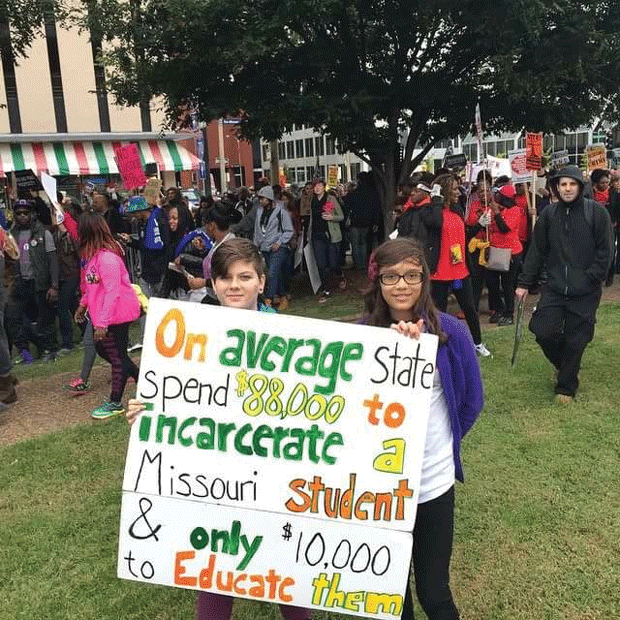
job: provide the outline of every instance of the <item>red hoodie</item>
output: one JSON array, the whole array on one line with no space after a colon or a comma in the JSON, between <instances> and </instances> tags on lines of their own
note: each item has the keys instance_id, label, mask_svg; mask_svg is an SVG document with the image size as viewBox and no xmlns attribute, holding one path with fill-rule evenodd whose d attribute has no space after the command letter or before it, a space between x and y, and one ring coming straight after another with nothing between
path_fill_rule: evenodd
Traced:
<instances>
[{"instance_id":1,"label":"red hoodie","mask_svg":"<svg viewBox=\"0 0 620 620\"><path fill-rule=\"evenodd\" d=\"M500 248L509 248L513 256L521 253L523 249L519 236L519 224L521 216L521 208L516 204L515 206L501 210L500 213L506 224L510 228L509 232L505 233L500 232L495 221L495 216L492 217L490 227L490 236L492 246Z\"/></svg>"},{"instance_id":2,"label":"red hoodie","mask_svg":"<svg viewBox=\"0 0 620 620\"><path fill-rule=\"evenodd\" d=\"M521 195L517 194L515 197L516 204L520 211L520 216L518 230L518 238L523 243L527 241L529 237L529 223L528 202L526 194Z\"/></svg>"}]
</instances>

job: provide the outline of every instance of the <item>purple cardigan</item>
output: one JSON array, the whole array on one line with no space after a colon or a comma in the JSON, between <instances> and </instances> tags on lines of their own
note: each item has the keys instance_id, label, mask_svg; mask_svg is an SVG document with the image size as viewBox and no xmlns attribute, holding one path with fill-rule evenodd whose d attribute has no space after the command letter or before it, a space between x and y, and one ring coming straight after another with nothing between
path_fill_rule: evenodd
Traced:
<instances>
[{"instance_id":1,"label":"purple cardigan","mask_svg":"<svg viewBox=\"0 0 620 620\"><path fill-rule=\"evenodd\" d=\"M461 321L448 314L440 313L440 319L443 330L448 336L447 342L439 347L437 358L437 366L449 411L453 435L453 446L456 478L463 483L464 477L460 456L460 447L462 439L471 428L484 407L484 388L477 357L469 330Z\"/></svg>"},{"instance_id":2,"label":"purple cardigan","mask_svg":"<svg viewBox=\"0 0 620 620\"><path fill-rule=\"evenodd\" d=\"M448 314L439 312L441 325L449 340L438 348L436 367L439 373L449 412L453 436L453 449L456 479L464 483L464 477L460 455L461 440L471 428L482 410L484 403L484 388L474 344L468 329L461 321ZM367 316L361 320L359 324L367 324Z\"/></svg>"}]
</instances>

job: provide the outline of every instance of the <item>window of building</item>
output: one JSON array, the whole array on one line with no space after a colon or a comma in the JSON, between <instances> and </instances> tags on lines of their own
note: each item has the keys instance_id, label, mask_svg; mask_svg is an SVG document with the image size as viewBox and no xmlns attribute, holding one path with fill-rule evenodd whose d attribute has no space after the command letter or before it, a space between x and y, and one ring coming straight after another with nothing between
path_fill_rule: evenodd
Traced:
<instances>
[{"instance_id":1,"label":"window of building","mask_svg":"<svg viewBox=\"0 0 620 620\"><path fill-rule=\"evenodd\" d=\"M604 144L606 136L605 132L598 132L592 134L592 144Z\"/></svg>"},{"instance_id":2,"label":"window of building","mask_svg":"<svg viewBox=\"0 0 620 620\"><path fill-rule=\"evenodd\" d=\"M526 147L526 139L525 135L522 135L519 139L518 144L518 148L521 149L525 149Z\"/></svg>"},{"instance_id":3,"label":"window of building","mask_svg":"<svg viewBox=\"0 0 620 620\"><path fill-rule=\"evenodd\" d=\"M305 183L306 181L306 169L303 167L298 167L296 175L297 183Z\"/></svg>"},{"instance_id":4,"label":"window of building","mask_svg":"<svg viewBox=\"0 0 620 620\"><path fill-rule=\"evenodd\" d=\"M326 139L326 155L334 155L336 152L336 148L335 139L328 137Z\"/></svg>"},{"instance_id":5,"label":"window of building","mask_svg":"<svg viewBox=\"0 0 620 620\"><path fill-rule=\"evenodd\" d=\"M313 138L306 138L305 141L305 156L308 157L313 157L314 155L314 143Z\"/></svg>"},{"instance_id":6,"label":"window of building","mask_svg":"<svg viewBox=\"0 0 620 620\"><path fill-rule=\"evenodd\" d=\"M565 135L561 134L559 135L555 135L554 138L554 151L558 151L566 149L566 140Z\"/></svg>"},{"instance_id":7,"label":"window of building","mask_svg":"<svg viewBox=\"0 0 620 620\"><path fill-rule=\"evenodd\" d=\"M304 157L304 143L303 139L300 139L295 141L296 153L296 157L300 159Z\"/></svg>"},{"instance_id":8,"label":"window of building","mask_svg":"<svg viewBox=\"0 0 620 620\"><path fill-rule=\"evenodd\" d=\"M543 150L546 151L553 151L554 147L554 137L553 135L545 134L543 138Z\"/></svg>"},{"instance_id":9,"label":"window of building","mask_svg":"<svg viewBox=\"0 0 620 620\"><path fill-rule=\"evenodd\" d=\"M486 144L486 150L488 155L495 156L496 154L496 142L490 142Z\"/></svg>"},{"instance_id":10,"label":"window of building","mask_svg":"<svg viewBox=\"0 0 620 620\"><path fill-rule=\"evenodd\" d=\"M326 172L325 165L320 165L319 168L319 177L323 179L326 179Z\"/></svg>"},{"instance_id":11,"label":"window of building","mask_svg":"<svg viewBox=\"0 0 620 620\"><path fill-rule=\"evenodd\" d=\"M283 142L279 142L278 145L278 150L279 158L280 160L285 159L285 143Z\"/></svg>"},{"instance_id":12,"label":"window of building","mask_svg":"<svg viewBox=\"0 0 620 620\"><path fill-rule=\"evenodd\" d=\"M264 144L262 147L262 153L263 161L266 161L270 159L270 152L269 145Z\"/></svg>"},{"instance_id":13,"label":"window of building","mask_svg":"<svg viewBox=\"0 0 620 620\"><path fill-rule=\"evenodd\" d=\"M286 169L286 176L288 183L295 183L296 181L296 169L292 167Z\"/></svg>"},{"instance_id":14,"label":"window of building","mask_svg":"<svg viewBox=\"0 0 620 620\"><path fill-rule=\"evenodd\" d=\"M580 132L578 135L578 141L577 139L578 147L579 149L583 149L587 146L588 138L588 133L586 132Z\"/></svg>"},{"instance_id":15,"label":"window of building","mask_svg":"<svg viewBox=\"0 0 620 620\"><path fill-rule=\"evenodd\" d=\"M307 181L312 181L313 179L314 172L314 168L313 166L309 166L307 167L306 168L306 177Z\"/></svg>"},{"instance_id":16,"label":"window of building","mask_svg":"<svg viewBox=\"0 0 620 620\"><path fill-rule=\"evenodd\" d=\"M317 156L321 156L325 155L324 138L323 136L319 136L315 138L315 153Z\"/></svg>"},{"instance_id":17,"label":"window of building","mask_svg":"<svg viewBox=\"0 0 620 620\"><path fill-rule=\"evenodd\" d=\"M566 147L569 151L573 151L576 149L577 141L577 136L575 133L571 133L566 136Z\"/></svg>"},{"instance_id":18,"label":"window of building","mask_svg":"<svg viewBox=\"0 0 620 620\"><path fill-rule=\"evenodd\" d=\"M292 140L286 142L286 151L287 159L294 159L295 155L294 154L294 143Z\"/></svg>"},{"instance_id":19,"label":"window of building","mask_svg":"<svg viewBox=\"0 0 620 620\"><path fill-rule=\"evenodd\" d=\"M361 164L359 163L352 163L351 166L351 180L356 180L358 176L361 171Z\"/></svg>"}]
</instances>

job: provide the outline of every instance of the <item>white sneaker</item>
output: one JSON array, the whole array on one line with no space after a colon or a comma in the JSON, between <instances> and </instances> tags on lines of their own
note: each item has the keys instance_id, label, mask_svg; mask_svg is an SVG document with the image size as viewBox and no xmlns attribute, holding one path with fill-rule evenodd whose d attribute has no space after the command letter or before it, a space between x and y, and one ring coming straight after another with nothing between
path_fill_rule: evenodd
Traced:
<instances>
[{"instance_id":1,"label":"white sneaker","mask_svg":"<svg viewBox=\"0 0 620 620\"><path fill-rule=\"evenodd\" d=\"M491 353L482 342L481 344L475 345L475 349L478 355L482 357L489 357L493 355Z\"/></svg>"},{"instance_id":2,"label":"white sneaker","mask_svg":"<svg viewBox=\"0 0 620 620\"><path fill-rule=\"evenodd\" d=\"M141 350L143 346L142 343L138 343L128 346L128 352L133 352L139 350Z\"/></svg>"}]
</instances>

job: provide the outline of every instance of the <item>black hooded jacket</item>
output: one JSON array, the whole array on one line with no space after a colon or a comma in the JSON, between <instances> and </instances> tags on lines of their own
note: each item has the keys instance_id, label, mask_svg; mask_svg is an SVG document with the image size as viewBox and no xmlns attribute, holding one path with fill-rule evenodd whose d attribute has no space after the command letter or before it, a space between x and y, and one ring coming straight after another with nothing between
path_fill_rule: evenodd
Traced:
<instances>
[{"instance_id":1,"label":"black hooded jacket","mask_svg":"<svg viewBox=\"0 0 620 620\"><path fill-rule=\"evenodd\" d=\"M547 286L556 293L572 297L587 295L599 289L606 278L613 254L613 234L611 221L607 210L600 204L583 196L584 183L580 169L575 166L568 166L557 173L551 180L552 190L556 190L560 178L567 177L577 180L580 184L581 190L577 199L570 203L561 201L551 204L543 210L534 228L533 241L527 254L521 275L518 281L520 287L528 288L536 284L544 266L547 272Z\"/></svg>"}]
</instances>

